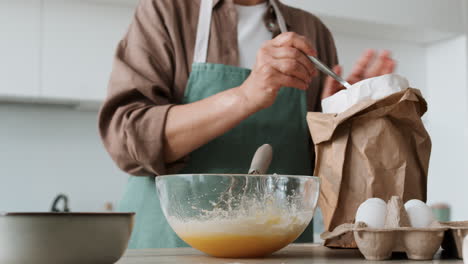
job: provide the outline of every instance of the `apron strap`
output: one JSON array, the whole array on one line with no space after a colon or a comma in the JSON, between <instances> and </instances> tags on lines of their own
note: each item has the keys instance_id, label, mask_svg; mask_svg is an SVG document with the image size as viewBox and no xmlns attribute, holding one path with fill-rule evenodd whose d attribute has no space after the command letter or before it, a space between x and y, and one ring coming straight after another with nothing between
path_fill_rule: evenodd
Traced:
<instances>
[{"instance_id":1,"label":"apron strap","mask_svg":"<svg viewBox=\"0 0 468 264\"><path fill-rule=\"evenodd\" d=\"M207 59L209 41L212 17L213 5L213 0L201 0L199 15L199 20L197 28L197 33L194 54L193 63L206 63ZM286 32L288 31L286 25L284 17L281 12L277 3L276 0L269 0L274 9L277 18L277 22L279 26L282 33Z\"/></svg>"},{"instance_id":2,"label":"apron strap","mask_svg":"<svg viewBox=\"0 0 468 264\"><path fill-rule=\"evenodd\" d=\"M198 24L196 40L194 54L194 63L206 63L207 59L209 39L210 37L210 32L212 16L213 4L213 0L201 0L200 10L199 15L199 20Z\"/></svg>"}]
</instances>

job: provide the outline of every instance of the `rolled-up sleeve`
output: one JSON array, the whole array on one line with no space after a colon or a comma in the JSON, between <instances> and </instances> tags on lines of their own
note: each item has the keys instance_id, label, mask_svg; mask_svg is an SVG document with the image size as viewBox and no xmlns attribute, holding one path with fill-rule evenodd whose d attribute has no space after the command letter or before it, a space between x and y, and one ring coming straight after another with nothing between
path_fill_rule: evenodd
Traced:
<instances>
[{"instance_id":1,"label":"rolled-up sleeve","mask_svg":"<svg viewBox=\"0 0 468 264\"><path fill-rule=\"evenodd\" d=\"M158 13L157 1L149 0L141 0L133 20L125 37L119 44L115 55L111 77L108 89L108 95L99 114L99 129L104 145L112 158L121 169L133 175L144 176L165 174L177 171L181 165L177 162L173 164L166 164L164 157L165 126L167 114L174 102L173 91L174 76L173 47L165 27L163 14Z\"/></svg>"}]
</instances>

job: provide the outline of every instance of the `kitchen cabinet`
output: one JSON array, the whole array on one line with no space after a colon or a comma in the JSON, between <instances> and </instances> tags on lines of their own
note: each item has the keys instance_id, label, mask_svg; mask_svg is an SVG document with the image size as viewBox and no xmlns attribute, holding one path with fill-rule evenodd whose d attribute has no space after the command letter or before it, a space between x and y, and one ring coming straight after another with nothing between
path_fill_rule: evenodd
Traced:
<instances>
[{"instance_id":1,"label":"kitchen cabinet","mask_svg":"<svg viewBox=\"0 0 468 264\"><path fill-rule=\"evenodd\" d=\"M105 97L109 77L111 70L113 56L115 48L127 29L134 11L134 6L120 5L88 1L44 0L42 56L42 85L41 96L45 98L84 101L102 101Z\"/></svg>"},{"instance_id":2,"label":"kitchen cabinet","mask_svg":"<svg viewBox=\"0 0 468 264\"><path fill-rule=\"evenodd\" d=\"M0 1L0 32L1 36L0 47L0 96L5 97L35 97L39 95L40 70L40 40L41 18L41 4L40 0L17 0L13 1Z\"/></svg>"},{"instance_id":3,"label":"kitchen cabinet","mask_svg":"<svg viewBox=\"0 0 468 264\"><path fill-rule=\"evenodd\" d=\"M220 259L207 256L196 250L189 248L161 249L128 250L124 256L117 264L150 263L202 263L213 264L236 263L242 263L247 264L251 263L260 264L262 263L267 264L279 263L292 264L292 263L299 264L324 263L334 264L351 263L388 263L411 264L430 263L451 264L449 263L463 264L463 260L451 259L441 259L440 251L436 256L434 261L413 261L402 258L380 262L366 261L361 255L358 250L350 250L330 249L317 244L298 244L289 246L267 258L255 259Z\"/></svg>"}]
</instances>

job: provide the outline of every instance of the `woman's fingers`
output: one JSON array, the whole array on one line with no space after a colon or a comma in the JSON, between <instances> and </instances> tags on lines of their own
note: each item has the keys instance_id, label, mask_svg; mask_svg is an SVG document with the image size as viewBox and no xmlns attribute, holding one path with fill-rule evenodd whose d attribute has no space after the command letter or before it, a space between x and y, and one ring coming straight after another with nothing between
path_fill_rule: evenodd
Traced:
<instances>
[{"instance_id":1,"label":"woman's fingers","mask_svg":"<svg viewBox=\"0 0 468 264\"><path fill-rule=\"evenodd\" d=\"M291 47L295 48L299 50L305 54L310 56L314 56L318 55L312 44L303 36L297 34L293 32L287 32L281 34L275 38L271 41L272 45L278 47Z\"/></svg>"},{"instance_id":2,"label":"woman's fingers","mask_svg":"<svg viewBox=\"0 0 468 264\"><path fill-rule=\"evenodd\" d=\"M375 56L375 51L370 49L365 51L357 62L354 66L352 70L350 75L347 80L350 84L353 84L362 80L367 77L366 76L366 72L368 71L368 68Z\"/></svg>"},{"instance_id":3,"label":"woman's fingers","mask_svg":"<svg viewBox=\"0 0 468 264\"><path fill-rule=\"evenodd\" d=\"M288 75L282 74L278 74L276 78L281 87L287 87L296 88L304 91L308 89L309 84L295 77Z\"/></svg>"},{"instance_id":4,"label":"woman's fingers","mask_svg":"<svg viewBox=\"0 0 468 264\"><path fill-rule=\"evenodd\" d=\"M309 75L314 76L318 73L315 67L308 57L304 53L297 49L292 47L272 47L272 56L276 59L292 59L297 61L302 65Z\"/></svg>"},{"instance_id":5,"label":"woman's fingers","mask_svg":"<svg viewBox=\"0 0 468 264\"><path fill-rule=\"evenodd\" d=\"M266 43L263 49L271 57L268 62L280 73L293 77L307 84L308 84L312 81L312 77L316 75L317 72L313 64L307 56L316 56L316 52L312 45L305 37L292 32L288 32L280 35L274 39Z\"/></svg>"},{"instance_id":6,"label":"woman's fingers","mask_svg":"<svg viewBox=\"0 0 468 264\"><path fill-rule=\"evenodd\" d=\"M389 64L391 59L391 54L389 51L385 50L378 55L376 60L375 61L372 65L368 67L365 74L365 78L370 78L378 76L383 75L388 66L387 64Z\"/></svg>"},{"instance_id":7,"label":"woman's fingers","mask_svg":"<svg viewBox=\"0 0 468 264\"><path fill-rule=\"evenodd\" d=\"M350 75L347 79L349 83L353 84L362 80L387 74L393 73L396 67L396 63L393 59L390 51L385 50L378 54L373 50L367 50L361 57L355 65Z\"/></svg>"},{"instance_id":8,"label":"woman's fingers","mask_svg":"<svg viewBox=\"0 0 468 264\"><path fill-rule=\"evenodd\" d=\"M346 89L341 84L331 77L329 76L328 75L325 81L324 86L321 97L323 99L333 95L341 90ZM333 70L337 75L341 76L342 72L342 67L339 65L333 66Z\"/></svg>"},{"instance_id":9,"label":"woman's fingers","mask_svg":"<svg viewBox=\"0 0 468 264\"><path fill-rule=\"evenodd\" d=\"M257 53L256 62L249 77L237 88L239 92L244 94L245 98L249 98L249 104L255 106L252 108L263 109L268 107L273 104L281 87L290 87L302 90L307 90L316 72L315 68L306 55L316 56L316 53L311 44L305 38L294 33L285 33L272 40L266 42L263 46Z\"/></svg>"},{"instance_id":10,"label":"woman's fingers","mask_svg":"<svg viewBox=\"0 0 468 264\"><path fill-rule=\"evenodd\" d=\"M306 90L310 84L298 78L291 75L285 74L271 65L270 65L263 67L262 72L266 73L267 79L266 77L265 83L270 87L274 87L276 91L277 90L278 90L282 87L287 87L296 88L302 90Z\"/></svg>"},{"instance_id":11,"label":"woman's fingers","mask_svg":"<svg viewBox=\"0 0 468 264\"><path fill-rule=\"evenodd\" d=\"M397 65L396 61L392 59L388 59L384 65L383 69L382 70L381 75L389 74L394 73Z\"/></svg>"},{"instance_id":12,"label":"woman's fingers","mask_svg":"<svg viewBox=\"0 0 468 264\"><path fill-rule=\"evenodd\" d=\"M310 83L312 80L312 76L308 71L301 63L294 59L276 59L271 61L271 65L277 70L283 74L291 76L301 80L302 81L306 83Z\"/></svg>"}]
</instances>

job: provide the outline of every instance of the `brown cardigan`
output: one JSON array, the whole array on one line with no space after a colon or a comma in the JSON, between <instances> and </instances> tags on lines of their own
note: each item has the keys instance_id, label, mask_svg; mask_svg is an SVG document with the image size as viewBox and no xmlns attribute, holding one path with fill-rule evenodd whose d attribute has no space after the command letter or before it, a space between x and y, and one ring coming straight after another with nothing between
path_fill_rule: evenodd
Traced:
<instances>
[{"instance_id":1,"label":"brown cardigan","mask_svg":"<svg viewBox=\"0 0 468 264\"><path fill-rule=\"evenodd\" d=\"M164 162L164 134L167 111L175 104L180 104L182 100L191 68L199 12L200 0L142 0L136 10L135 15L127 33L119 44L116 53L106 99L99 116L99 130L106 149L119 167L130 174L144 176L170 174L178 172L184 165L186 158L169 165ZM215 0L208 56L208 62L238 66L237 17L233 0ZM302 10L279 4L289 30L305 36L313 43L318 52L318 58L328 65L333 66L338 63L336 50L332 36L324 24L316 17ZM325 76L321 74L313 80L307 95L308 107L309 111L320 111L320 96ZM272 6L265 15L265 22L274 37L278 33L278 28Z\"/></svg>"}]
</instances>

